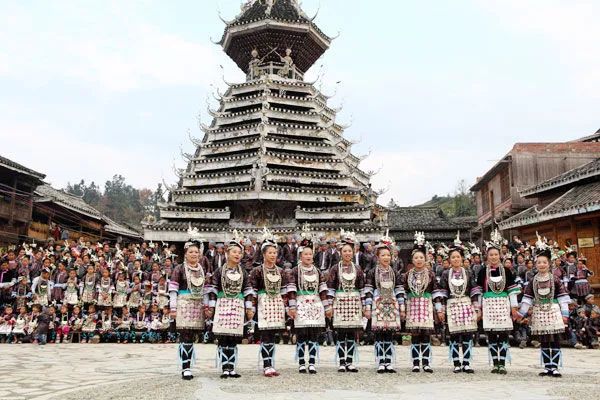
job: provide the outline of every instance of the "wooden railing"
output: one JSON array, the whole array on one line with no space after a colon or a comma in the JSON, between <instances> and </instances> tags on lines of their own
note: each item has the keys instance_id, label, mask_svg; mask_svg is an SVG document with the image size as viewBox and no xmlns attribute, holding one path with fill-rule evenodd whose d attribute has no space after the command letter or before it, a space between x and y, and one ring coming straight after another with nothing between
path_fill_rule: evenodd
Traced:
<instances>
[{"instance_id":1,"label":"wooden railing","mask_svg":"<svg viewBox=\"0 0 600 400\"><path fill-rule=\"evenodd\" d=\"M253 76L253 71L251 70L248 72L247 77L248 80L257 79L261 76L266 75L279 75L279 73L283 67L283 63L272 62L262 64L258 68L259 72L258 76ZM287 76L282 77L286 78L303 81L304 77L303 73L294 66L289 69Z\"/></svg>"}]
</instances>

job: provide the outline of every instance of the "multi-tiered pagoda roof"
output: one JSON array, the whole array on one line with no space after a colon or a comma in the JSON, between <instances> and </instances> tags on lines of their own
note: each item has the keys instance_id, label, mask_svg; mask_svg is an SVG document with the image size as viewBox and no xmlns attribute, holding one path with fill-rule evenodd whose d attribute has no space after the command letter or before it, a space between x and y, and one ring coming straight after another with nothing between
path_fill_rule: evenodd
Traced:
<instances>
[{"instance_id":1,"label":"multi-tiered pagoda roof","mask_svg":"<svg viewBox=\"0 0 600 400\"><path fill-rule=\"evenodd\" d=\"M225 51L247 75L246 83L231 84L219 98L219 108L209 111L213 119L210 126L202 126L203 140L193 139L196 148L193 154L184 154L188 167L178 172L179 184L170 189L169 202L160 207L160 220L145 224L145 236L147 240L186 241L188 226L198 228L207 240L225 241L234 228L252 236L267 225L277 234L291 234L299 231L305 223L309 223L314 233L323 237L337 234L340 228L354 230L360 240L376 240L380 235L387 217L384 209L376 205L377 195L371 188L369 175L359 169L360 158L351 153L351 142L344 137L344 126L335 121L337 110L328 105L328 97L304 80L304 74L328 48L331 41L301 9L296 0L257 0L247 2L238 16L227 24L220 43Z\"/></svg>"}]
</instances>

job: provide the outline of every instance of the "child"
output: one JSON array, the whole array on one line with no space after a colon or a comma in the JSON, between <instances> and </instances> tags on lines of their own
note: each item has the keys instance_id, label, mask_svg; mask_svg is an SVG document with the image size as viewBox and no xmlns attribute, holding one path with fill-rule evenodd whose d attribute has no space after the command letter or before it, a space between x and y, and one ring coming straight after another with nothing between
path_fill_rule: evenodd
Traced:
<instances>
[{"instance_id":1,"label":"child","mask_svg":"<svg viewBox=\"0 0 600 400\"><path fill-rule=\"evenodd\" d=\"M157 343L161 341L162 318L157 304L152 304L151 308L151 312L149 318L149 341L152 343Z\"/></svg>"},{"instance_id":2,"label":"child","mask_svg":"<svg viewBox=\"0 0 600 400\"><path fill-rule=\"evenodd\" d=\"M29 320L27 313L27 307L23 306L19 308L19 314L16 319L14 326L12 330L12 343L16 343L21 344L25 335L27 334L27 327Z\"/></svg>"},{"instance_id":3,"label":"child","mask_svg":"<svg viewBox=\"0 0 600 400\"><path fill-rule=\"evenodd\" d=\"M157 288L156 303L157 303L159 308L163 309L164 307L169 305L169 298L168 287L166 279L164 276L161 276L158 282Z\"/></svg>"},{"instance_id":4,"label":"child","mask_svg":"<svg viewBox=\"0 0 600 400\"><path fill-rule=\"evenodd\" d=\"M46 310L48 314L48 342L51 343L55 343L56 333L55 329L56 325L56 321L57 317L56 312L56 308L53 306L49 306Z\"/></svg>"},{"instance_id":5,"label":"child","mask_svg":"<svg viewBox=\"0 0 600 400\"><path fill-rule=\"evenodd\" d=\"M113 307L116 309L121 309L127 305L127 297L129 289L129 282L125 279L126 275L121 272L117 272L115 287L115 293L113 299Z\"/></svg>"},{"instance_id":6,"label":"child","mask_svg":"<svg viewBox=\"0 0 600 400\"><path fill-rule=\"evenodd\" d=\"M161 333L164 343L175 343L175 339L174 335L170 331L172 319L170 315L170 309L169 305L165 305L162 310L161 327Z\"/></svg>"},{"instance_id":7,"label":"child","mask_svg":"<svg viewBox=\"0 0 600 400\"><path fill-rule=\"evenodd\" d=\"M73 269L68 272L68 277L64 294L63 303L68 305L72 307L73 306L77 305L79 301L78 296L78 285L77 270Z\"/></svg>"},{"instance_id":8,"label":"child","mask_svg":"<svg viewBox=\"0 0 600 400\"><path fill-rule=\"evenodd\" d=\"M153 289L156 289L162 275L159 268L160 268L158 263L154 262L152 265L152 271L151 269L150 279Z\"/></svg>"},{"instance_id":9,"label":"child","mask_svg":"<svg viewBox=\"0 0 600 400\"><path fill-rule=\"evenodd\" d=\"M81 343L92 343L92 339L95 336L97 327L98 320L98 316L96 312L95 304L90 304L88 307L88 311L87 315L83 318L82 333L82 338Z\"/></svg>"},{"instance_id":10,"label":"child","mask_svg":"<svg viewBox=\"0 0 600 400\"><path fill-rule=\"evenodd\" d=\"M132 335L134 344L137 340L138 341L143 344L148 338L148 321L146 313L146 307L143 303L139 307L138 311L135 316L133 323L134 334Z\"/></svg>"},{"instance_id":11,"label":"child","mask_svg":"<svg viewBox=\"0 0 600 400\"><path fill-rule=\"evenodd\" d=\"M98 293L97 300L97 306L102 309L103 308L112 306L112 294L114 290L114 287L112 283L112 279L110 277L110 271L106 268L102 270L102 275L98 283L97 288Z\"/></svg>"},{"instance_id":12,"label":"child","mask_svg":"<svg viewBox=\"0 0 600 400\"><path fill-rule=\"evenodd\" d=\"M31 288L28 282L28 275L21 275L18 280L18 284L13 287L13 291L12 295L15 299L15 304L16 308L20 310L22 307L26 307L27 303L32 296Z\"/></svg>"},{"instance_id":13,"label":"child","mask_svg":"<svg viewBox=\"0 0 600 400\"><path fill-rule=\"evenodd\" d=\"M139 276L133 276L133 281L129 298L128 303L128 307L131 312L136 312L141 304L141 284Z\"/></svg>"},{"instance_id":14,"label":"child","mask_svg":"<svg viewBox=\"0 0 600 400\"><path fill-rule=\"evenodd\" d=\"M33 310L32 315L33 313L32 324L35 320L35 330L33 330L34 344L45 345L47 342L47 338L49 329L50 317L48 311L42 311L40 304L34 304L32 308Z\"/></svg>"},{"instance_id":15,"label":"child","mask_svg":"<svg viewBox=\"0 0 600 400\"><path fill-rule=\"evenodd\" d=\"M57 315L56 322L55 334L56 338L56 342L61 343L65 342L66 343L68 342L68 338L70 330L70 317L68 308L68 304L63 304L60 309L60 313Z\"/></svg>"},{"instance_id":16,"label":"child","mask_svg":"<svg viewBox=\"0 0 600 400\"><path fill-rule=\"evenodd\" d=\"M112 307L108 306L103 312L102 310L101 319L100 336L102 342L107 343L111 341L114 336L113 325L113 318Z\"/></svg>"},{"instance_id":17,"label":"child","mask_svg":"<svg viewBox=\"0 0 600 400\"><path fill-rule=\"evenodd\" d=\"M78 338L79 342L81 342L81 334L83 323L83 319L80 306L75 305L73 308L72 314L69 322L71 334L71 341L73 341L75 336L79 337Z\"/></svg>"},{"instance_id":18,"label":"child","mask_svg":"<svg viewBox=\"0 0 600 400\"><path fill-rule=\"evenodd\" d=\"M38 304L44 307L48 306L50 301L51 289L49 278L50 274L50 269L44 268L41 273L41 275L33 279L32 283L33 303Z\"/></svg>"},{"instance_id":19,"label":"child","mask_svg":"<svg viewBox=\"0 0 600 400\"><path fill-rule=\"evenodd\" d=\"M64 297L64 293L67 286L68 274L66 270L66 265L64 261L59 261L57 270L54 272L51 283L52 287L52 294L51 298L57 303L62 304Z\"/></svg>"},{"instance_id":20,"label":"child","mask_svg":"<svg viewBox=\"0 0 600 400\"><path fill-rule=\"evenodd\" d=\"M87 268L87 273L83 277L80 283L80 288L81 300L85 307L86 306L95 302L96 298L96 294L97 278L94 265L90 264Z\"/></svg>"},{"instance_id":21,"label":"child","mask_svg":"<svg viewBox=\"0 0 600 400\"><path fill-rule=\"evenodd\" d=\"M587 333L588 341L591 348L596 349L600 348L599 340L600 336L600 308L597 306L593 306L590 317L587 321L586 329Z\"/></svg>"},{"instance_id":22,"label":"child","mask_svg":"<svg viewBox=\"0 0 600 400\"><path fill-rule=\"evenodd\" d=\"M11 336L13 327L16 321L14 317L13 312L12 306L7 305L4 310L4 315L0 319L0 343L10 343Z\"/></svg>"},{"instance_id":23,"label":"child","mask_svg":"<svg viewBox=\"0 0 600 400\"><path fill-rule=\"evenodd\" d=\"M116 331L117 343L128 343L131 337L131 328L132 320L127 306L122 307L122 313L120 318L117 318L116 323Z\"/></svg>"},{"instance_id":24,"label":"child","mask_svg":"<svg viewBox=\"0 0 600 400\"><path fill-rule=\"evenodd\" d=\"M573 322L573 329L575 333L577 341L574 347L577 349L586 349L585 344L587 344L587 337L586 332L587 318L584 307L577 308L577 315Z\"/></svg>"},{"instance_id":25,"label":"child","mask_svg":"<svg viewBox=\"0 0 600 400\"><path fill-rule=\"evenodd\" d=\"M153 300L154 294L152 287L152 283L149 281L145 281L144 284L144 290L142 294L142 303L145 305L146 309L150 308L152 304Z\"/></svg>"}]
</instances>

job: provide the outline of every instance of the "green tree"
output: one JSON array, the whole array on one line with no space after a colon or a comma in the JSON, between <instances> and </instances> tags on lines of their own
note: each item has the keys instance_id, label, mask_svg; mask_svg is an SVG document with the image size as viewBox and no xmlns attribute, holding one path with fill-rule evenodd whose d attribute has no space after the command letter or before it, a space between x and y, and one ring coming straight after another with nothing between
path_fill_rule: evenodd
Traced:
<instances>
[{"instance_id":1,"label":"green tree","mask_svg":"<svg viewBox=\"0 0 600 400\"><path fill-rule=\"evenodd\" d=\"M102 203L103 212L111 218L117 221L122 221L138 227L143 216L143 209L140 197L140 191L127 184L124 177L120 175L114 175L111 181L106 181L105 186L104 195Z\"/></svg>"},{"instance_id":2,"label":"green tree","mask_svg":"<svg viewBox=\"0 0 600 400\"><path fill-rule=\"evenodd\" d=\"M67 182L67 186L65 189L66 192L82 198L85 202L95 207L97 207L100 203L102 196L100 189L93 181L88 185L84 182L86 181L82 179L79 183L73 185Z\"/></svg>"},{"instance_id":3,"label":"green tree","mask_svg":"<svg viewBox=\"0 0 600 400\"><path fill-rule=\"evenodd\" d=\"M469 189L464 179L458 182L457 186L453 200L454 206L454 217L459 217L472 216L476 215L476 211L475 198L473 193L469 191Z\"/></svg>"}]
</instances>

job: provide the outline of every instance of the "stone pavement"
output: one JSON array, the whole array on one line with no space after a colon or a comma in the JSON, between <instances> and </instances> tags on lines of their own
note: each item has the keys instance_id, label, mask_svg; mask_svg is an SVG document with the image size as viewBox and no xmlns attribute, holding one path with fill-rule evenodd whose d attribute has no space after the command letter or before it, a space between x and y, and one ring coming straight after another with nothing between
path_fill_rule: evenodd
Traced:
<instances>
[{"instance_id":1,"label":"stone pavement","mask_svg":"<svg viewBox=\"0 0 600 400\"><path fill-rule=\"evenodd\" d=\"M437 398L443 399L536 400L555 399L600 400L600 350L565 350L563 379L539 378L539 349L512 349L513 363L508 366L509 374L503 377L490 374L485 347L476 348L474 366L477 372L473 375L453 374L447 359L447 347L434 347L434 375L409 373L408 346L397 346L398 375L375 374L373 348L367 345L360 348L360 362L361 370L359 374L340 374L335 371L333 347L322 347L319 373L314 376L297 374L293 346L277 346L276 365L282 374L279 378L263 378L258 371L258 347L249 345L240 346L240 364L238 369L244 377L237 380L220 380L214 363L216 348L212 345L196 345L197 361L194 380L187 382L181 381L177 364L176 345L65 344L40 346L24 345L0 345L2 361L0 368L0 399L135 399L223 399L250 400L266 395L272 400L338 399L342 397L346 400L376 398L384 400L403 398L414 400Z\"/></svg>"}]
</instances>

